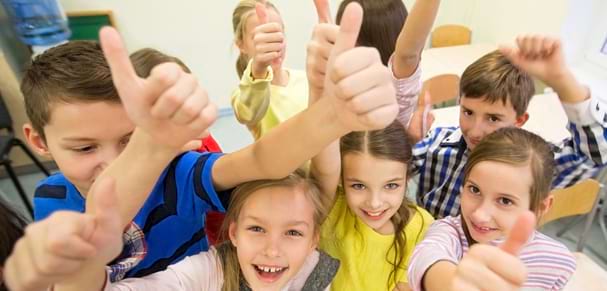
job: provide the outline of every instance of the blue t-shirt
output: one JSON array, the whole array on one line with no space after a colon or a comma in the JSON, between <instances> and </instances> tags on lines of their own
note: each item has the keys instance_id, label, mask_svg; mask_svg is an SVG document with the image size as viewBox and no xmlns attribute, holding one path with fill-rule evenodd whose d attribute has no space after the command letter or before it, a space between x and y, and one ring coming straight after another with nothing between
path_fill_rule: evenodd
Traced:
<instances>
[{"instance_id":1,"label":"blue t-shirt","mask_svg":"<svg viewBox=\"0 0 607 291\"><path fill-rule=\"evenodd\" d=\"M168 167L164 170L148 198L133 220L143 231L147 248L147 254L144 259L126 274L125 278L132 277L140 277L163 270L168 266L181 260L182 258L208 250L208 242L205 235L205 213L210 210L225 212L229 198L229 192L218 195L214 189L212 179L212 166L222 154L188 152L174 159ZM62 174L58 173L43 180L38 184L34 199L34 206L35 220L41 220L58 210L69 210L84 212L85 208L85 200L73 184L68 181ZM118 193L119 197L129 193Z\"/></svg>"}]
</instances>

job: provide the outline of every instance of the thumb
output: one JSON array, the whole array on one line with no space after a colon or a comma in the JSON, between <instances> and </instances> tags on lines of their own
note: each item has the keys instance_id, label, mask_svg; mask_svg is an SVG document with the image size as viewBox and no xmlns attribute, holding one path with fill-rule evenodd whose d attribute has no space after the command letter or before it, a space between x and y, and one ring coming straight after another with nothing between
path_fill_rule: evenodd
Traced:
<instances>
[{"instance_id":1,"label":"thumb","mask_svg":"<svg viewBox=\"0 0 607 291\"><path fill-rule=\"evenodd\" d=\"M519 49L516 47L505 45L500 45L498 49L503 55L515 65L521 64L520 63L522 59L520 55Z\"/></svg>"},{"instance_id":2,"label":"thumb","mask_svg":"<svg viewBox=\"0 0 607 291\"><path fill-rule=\"evenodd\" d=\"M264 3L256 3L256 13L258 18L259 24L259 25L268 23L268 18L267 11L266 7Z\"/></svg>"},{"instance_id":3,"label":"thumb","mask_svg":"<svg viewBox=\"0 0 607 291\"><path fill-rule=\"evenodd\" d=\"M124 45L120 35L114 28L106 26L101 29L99 35L102 49L111 71L112 79L119 93L122 97L124 91L130 89L133 83L138 81L139 79L131 62L127 51Z\"/></svg>"},{"instance_id":4,"label":"thumb","mask_svg":"<svg viewBox=\"0 0 607 291\"><path fill-rule=\"evenodd\" d=\"M352 2L346 6L343 14L338 35L334 46L332 50L329 63L333 62L336 56L347 50L354 48L356 44L362 22L363 10L359 3L355 2Z\"/></svg>"},{"instance_id":5,"label":"thumb","mask_svg":"<svg viewBox=\"0 0 607 291\"><path fill-rule=\"evenodd\" d=\"M508 253L516 256L524 245L526 244L533 232L535 228L536 220L535 215L529 211L524 211L518 218L510 232L506 240L499 248Z\"/></svg>"},{"instance_id":6,"label":"thumb","mask_svg":"<svg viewBox=\"0 0 607 291\"><path fill-rule=\"evenodd\" d=\"M328 0L314 0L314 2L317 13L319 23L327 23L331 24L333 23L329 7Z\"/></svg>"}]
</instances>

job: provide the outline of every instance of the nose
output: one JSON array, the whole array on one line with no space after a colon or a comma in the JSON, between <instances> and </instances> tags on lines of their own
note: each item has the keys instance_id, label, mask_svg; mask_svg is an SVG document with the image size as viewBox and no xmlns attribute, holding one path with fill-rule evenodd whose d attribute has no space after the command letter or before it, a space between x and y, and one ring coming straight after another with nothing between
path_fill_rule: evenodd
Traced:
<instances>
[{"instance_id":1,"label":"nose","mask_svg":"<svg viewBox=\"0 0 607 291\"><path fill-rule=\"evenodd\" d=\"M478 223L483 223L491 221L491 217L490 213L492 213L492 207L489 202L483 201L484 202L480 203L478 207L473 211L472 216L473 220Z\"/></svg>"},{"instance_id":2,"label":"nose","mask_svg":"<svg viewBox=\"0 0 607 291\"><path fill-rule=\"evenodd\" d=\"M367 204L371 209L371 210L375 210L381 208L382 204L382 200L380 196L380 193L374 192L370 194L370 197L368 197Z\"/></svg>"},{"instance_id":3,"label":"nose","mask_svg":"<svg viewBox=\"0 0 607 291\"><path fill-rule=\"evenodd\" d=\"M468 131L468 136L471 138L480 140L485 134L486 130L486 125L484 121L478 118L476 118Z\"/></svg>"},{"instance_id":4,"label":"nose","mask_svg":"<svg viewBox=\"0 0 607 291\"><path fill-rule=\"evenodd\" d=\"M270 235L272 236L268 236L265 246L264 250L264 254L268 257L273 258L278 257L280 253L280 238L276 235Z\"/></svg>"},{"instance_id":5,"label":"nose","mask_svg":"<svg viewBox=\"0 0 607 291\"><path fill-rule=\"evenodd\" d=\"M96 176L102 172L107 166L117 158L121 151L120 149L114 148L106 148L99 151L97 157L97 161L96 172L95 176Z\"/></svg>"}]
</instances>

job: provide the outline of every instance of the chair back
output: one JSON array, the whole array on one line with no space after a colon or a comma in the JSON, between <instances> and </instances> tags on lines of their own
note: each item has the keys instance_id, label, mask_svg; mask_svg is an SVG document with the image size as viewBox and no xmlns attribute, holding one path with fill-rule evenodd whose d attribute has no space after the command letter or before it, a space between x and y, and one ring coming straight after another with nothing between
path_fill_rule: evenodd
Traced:
<instances>
[{"instance_id":1,"label":"chair back","mask_svg":"<svg viewBox=\"0 0 607 291\"><path fill-rule=\"evenodd\" d=\"M441 47L471 44L471 31L468 27L461 25L442 25L434 29L431 34L431 48Z\"/></svg>"},{"instance_id":2,"label":"chair back","mask_svg":"<svg viewBox=\"0 0 607 291\"><path fill-rule=\"evenodd\" d=\"M424 99L423 97L426 92L430 94L432 105L440 104L457 98L459 94L460 76L453 74L441 74L424 81L419 99L420 105Z\"/></svg>"},{"instance_id":3,"label":"chair back","mask_svg":"<svg viewBox=\"0 0 607 291\"><path fill-rule=\"evenodd\" d=\"M6 129L10 131L11 132L13 132L13 124L12 119L8 110L1 94L0 92L0 130L2 129Z\"/></svg>"},{"instance_id":4,"label":"chair back","mask_svg":"<svg viewBox=\"0 0 607 291\"><path fill-rule=\"evenodd\" d=\"M554 190L552 193L554 196L554 201L552 206L547 213L542 216L540 220L540 225L542 225L560 218L576 215L586 214L591 212L595 206L599 196L599 192L602 186L600 183L593 179L587 179L567 188Z\"/></svg>"}]
</instances>

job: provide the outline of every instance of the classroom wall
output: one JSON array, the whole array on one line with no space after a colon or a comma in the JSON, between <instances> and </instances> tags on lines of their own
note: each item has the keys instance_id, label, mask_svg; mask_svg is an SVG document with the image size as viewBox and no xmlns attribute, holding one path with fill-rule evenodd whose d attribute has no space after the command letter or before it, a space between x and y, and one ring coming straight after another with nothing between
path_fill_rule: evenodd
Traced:
<instances>
[{"instance_id":1,"label":"classroom wall","mask_svg":"<svg viewBox=\"0 0 607 291\"><path fill-rule=\"evenodd\" d=\"M144 47L153 47L179 57L188 65L208 91L212 99L221 107L230 108L229 98L231 91L239 84L234 64L238 51L232 44L233 36L232 32L231 13L237 2L236 0L201 1L197 0L176 0L172 1L150 0L59 0L66 11L71 11L108 9L113 10L117 25L125 40L128 49L132 51ZM313 25L316 21L316 14L312 0L272 0L284 18L288 43L286 65L298 69L304 69L305 61L305 46L311 35ZM336 7L337 0L330 0L332 7Z\"/></svg>"}]
</instances>

